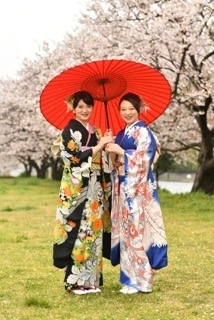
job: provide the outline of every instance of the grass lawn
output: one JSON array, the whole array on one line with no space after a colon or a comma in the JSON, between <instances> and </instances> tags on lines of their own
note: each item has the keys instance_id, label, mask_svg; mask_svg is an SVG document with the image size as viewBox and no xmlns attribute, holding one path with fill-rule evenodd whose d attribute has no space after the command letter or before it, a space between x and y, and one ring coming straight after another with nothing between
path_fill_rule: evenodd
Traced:
<instances>
[{"instance_id":1,"label":"grass lawn","mask_svg":"<svg viewBox=\"0 0 214 320\"><path fill-rule=\"evenodd\" d=\"M153 292L149 294L121 295L118 291L121 287L118 281L119 267L112 267L108 260L104 259L104 284L101 294L83 296L69 295L65 294L63 284L63 271L56 268L52 265L52 239L59 182L34 178L0 178L0 257L1 261L0 276L0 320L16 319L21 320L31 319L36 320L65 320L85 320L184 320L210 320L214 318L214 196L210 197L201 193L173 195L163 189L159 193L166 229L169 247L169 266L156 272Z\"/></svg>"}]
</instances>

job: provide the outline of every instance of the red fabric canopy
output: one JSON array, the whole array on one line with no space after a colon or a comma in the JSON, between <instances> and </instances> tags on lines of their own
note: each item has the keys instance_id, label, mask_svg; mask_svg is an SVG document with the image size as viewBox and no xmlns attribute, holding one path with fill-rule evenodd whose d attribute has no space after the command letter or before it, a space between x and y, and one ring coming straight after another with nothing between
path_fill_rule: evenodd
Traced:
<instances>
[{"instance_id":1,"label":"red fabric canopy","mask_svg":"<svg viewBox=\"0 0 214 320\"><path fill-rule=\"evenodd\" d=\"M100 127L104 133L109 126L115 134L124 127L124 123L121 119L118 109L119 100L124 93L132 92L138 94L143 100L147 107L147 111L140 114L140 119L144 120L147 124L151 123L161 115L169 105L171 97L171 91L169 83L163 75L158 71L151 67L137 62L124 60L117 60L105 60L89 62L66 70L52 79L45 87L41 94L40 101L40 108L43 115L49 123L59 129L63 129L67 124L75 115L71 112L67 112L67 106L64 101L69 96L77 91L84 90L89 92L95 100L95 104L90 121L94 125Z\"/></svg>"}]
</instances>

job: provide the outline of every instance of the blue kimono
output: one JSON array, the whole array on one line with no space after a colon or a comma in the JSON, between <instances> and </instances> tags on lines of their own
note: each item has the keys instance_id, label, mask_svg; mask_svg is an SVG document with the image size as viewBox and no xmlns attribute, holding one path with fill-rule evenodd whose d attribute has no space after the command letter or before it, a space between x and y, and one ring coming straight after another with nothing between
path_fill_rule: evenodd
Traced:
<instances>
[{"instance_id":1,"label":"blue kimono","mask_svg":"<svg viewBox=\"0 0 214 320\"><path fill-rule=\"evenodd\" d=\"M154 269L161 269L167 265L167 244L162 214L158 198L157 189L152 169L152 165L157 148L156 141L153 134L143 121L139 121L129 127L127 131L123 130L118 133L115 142L125 150L124 156L117 156L112 173L112 180L113 184L112 195L112 211L111 215L112 225L112 238L111 261L114 266L120 263L120 280L121 284L131 286L142 292L151 292L153 283L154 273Z\"/></svg>"}]
</instances>

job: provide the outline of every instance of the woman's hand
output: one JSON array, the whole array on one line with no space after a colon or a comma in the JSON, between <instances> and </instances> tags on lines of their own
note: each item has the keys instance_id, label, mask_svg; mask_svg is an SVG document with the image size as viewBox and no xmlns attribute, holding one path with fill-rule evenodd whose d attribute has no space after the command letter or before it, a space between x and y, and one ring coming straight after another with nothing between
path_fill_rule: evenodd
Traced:
<instances>
[{"instance_id":1,"label":"woman's hand","mask_svg":"<svg viewBox=\"0 0 214 320\"><path fill-rule=\"evenodd\" d=\"M103 149L108 143L112 142L112 136L108 135L110 136L104 136L99 139L101 140L99 140L97 145L93 147L92 148L93 155L94 155Z\"/></svg>"},{"instance_id":2,"label":"woman's hand","mask_svg":"<svg viewBox=\"0 0 214 320\"><path fill-rule=\"evenodd\" d=\"M112 143L108 143L106 147L106 151L109 152L113 152L119 155L124 155L124 149L121 148L118 144Z\"/></svg>"},{"instance_id":3,"label":"woman's hand","mask_svg":"<svg viewBox=\"0 0 214 320\"><path fill-rule=\"evenodd\" d=\"M101 137L98 143L98 145L102 146L100 147L102 148L107 144L112 142L113 141L113 137L111 135L108 135Z\"/></svg>"}]
</instances>

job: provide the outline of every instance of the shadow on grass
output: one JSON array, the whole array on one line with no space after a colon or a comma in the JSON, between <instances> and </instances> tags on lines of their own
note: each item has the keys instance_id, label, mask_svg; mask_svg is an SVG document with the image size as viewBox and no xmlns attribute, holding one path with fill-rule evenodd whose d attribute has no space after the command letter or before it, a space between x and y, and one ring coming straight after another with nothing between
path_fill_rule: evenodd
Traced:
<instances>
[{"instance_id":1,"label":"shadow on grass","mask_svg":"<svg viewBox=\"0 0 214 320\"><path fill-rule=\"evenodd\" d=\"M41 299L39 299L32 297L30 297L25 299L24 304L27 307L33 307L31 306L41 308L48 308L46 309L50 308L50 304L46 301Z\"/></svg>"}]
</instances>

